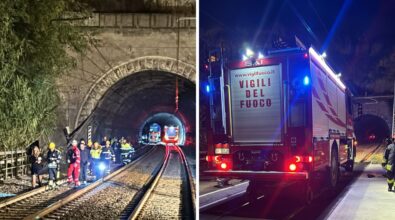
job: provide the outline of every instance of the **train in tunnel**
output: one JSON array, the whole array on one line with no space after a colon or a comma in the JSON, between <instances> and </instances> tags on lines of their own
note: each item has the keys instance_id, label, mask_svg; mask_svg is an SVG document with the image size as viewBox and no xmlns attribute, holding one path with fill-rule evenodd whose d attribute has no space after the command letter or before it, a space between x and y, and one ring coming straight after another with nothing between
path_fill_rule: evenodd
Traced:
<instances>
[{"instance_id":1,"label":"train in tunnel","mask_svg":"<svg viewBox=\"0 0 395 220\"><path fill-rule=\"evenodd\" d=\"M178 126L168 125L163 126L163 130L162 128L158 123L154 123L149 126L148 136L148 140L147 140L149 144L154 144L173 143L177 143L178 145L179 139L179 128Z\"/></svg>"},{"instance_id":2,"label":"train in tunnel","mask_svg":"<svg viewBox=\"0 0 395 220\"><path fill-rule=\"evenodd\" d=\"M148 142L152 144L157 144L161 142L161 132L162 130L159 124L158 123L154 123L150 125L149 129L148 138Z\"/></svg>"},{"instance_id":3,"label":"train in tunnel","mask_svg":"<svg viewBox=\"0 0 395 220\"><path fill-rule=\"evenodd\" d=\"M179 138L179 127L177 126L165 126L164 129L164 135L163 142L168 143L178 144Z\"/></svg>"}]
</instances>

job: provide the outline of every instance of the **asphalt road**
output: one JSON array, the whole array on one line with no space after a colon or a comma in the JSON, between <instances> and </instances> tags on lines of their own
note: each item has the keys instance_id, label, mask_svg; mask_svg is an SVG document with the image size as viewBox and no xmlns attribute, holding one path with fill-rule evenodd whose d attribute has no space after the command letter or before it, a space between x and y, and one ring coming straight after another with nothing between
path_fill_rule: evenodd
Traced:
<instances>
[{"instance_id":1,"label":"asphalt road","mask_svg":"<svg viewBox=\"0 0 395 220\"><path fill-rule=\"evenodd\" d=\"M309 205L303 205L295 198L287 194L285 190L270 197L262 195L255 200L248 199L241 190L236 198L231 198L218 205L212 205L200 210L200 219L228 219L232 220L241 219L299 219L304 220L309 219L361 219L361 216L355 215L342 216L338 213L349 212L353 209L358 210L358 204L362 202L368 186L371 187L374 181L375 190L386 193L386 182L382 175L379 165L374 165L373 173L369 160L363 160L355 165L354 172L350 173L343 171L338 186L334 191L324 190L319 191L313 202ZM200 196L201 201L200 205L202 208L202 202L209 201L209 194L205 193ZM230 187L229 190L222 190L229 192L231 188L235 189L246 190L241 185L234 187ZM346 206L347 203L354 203L354 206ZM363 196L358 196L358 190L363 190L360 192ZM220 197L227 196L224 192ZM350 196L350 190L352 193L355 196ZM342 201L346 198L351 201ZM395 203L395 194L393 200ZM372 217L371 219L379 219ZM355 218L353 216L359 216Z\"/></svg>"}]
</instances>

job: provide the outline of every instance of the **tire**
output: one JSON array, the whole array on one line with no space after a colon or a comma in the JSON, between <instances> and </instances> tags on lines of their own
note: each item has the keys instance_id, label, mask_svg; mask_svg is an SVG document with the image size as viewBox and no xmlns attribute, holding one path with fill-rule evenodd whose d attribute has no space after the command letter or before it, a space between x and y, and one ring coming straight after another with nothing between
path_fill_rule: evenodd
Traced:
<instances>
[{"instance_id":1,"label":"tire","mask_svg":"<svg viewBox=\"0 0 395 220\"><path fill-rule=\"evenodd\" d=\"M348 160L346 164L345 165L345 170L348 172L353 172L354 166L354 161L356 154L356 148L357 147L353 146L352 157L353 159L352 160Z\"/></svg>"},{"instance_id":2,"label":"tire","mask_svg":"<svg viewBox=\"0 0 395 220\"><path fill-rule=\"evenodd\" d=\"M335 189L338 183L339 179L340 170L339 169L339 162L338 153L336 147L332 147L331 156L331 165L329 169L329 176L328 174L329 180L329 185L330 189Z\"/></svg>"}]
</instances>

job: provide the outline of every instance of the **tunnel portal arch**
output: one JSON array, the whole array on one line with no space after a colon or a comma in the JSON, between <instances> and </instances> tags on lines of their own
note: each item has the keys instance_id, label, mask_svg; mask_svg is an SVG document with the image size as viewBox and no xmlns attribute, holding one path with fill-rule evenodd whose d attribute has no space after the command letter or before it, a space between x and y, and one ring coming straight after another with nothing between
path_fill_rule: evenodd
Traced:
<instances>
[{"instance_id":1,"label":"tunnel portal arch","mask_svg":"<svg viewBox=\"0 0 395 220\"><path fill-rule=\"evenodd\" d=\"M391 132L389 127L386 121L382 118L376 115L370 114L364 114L354 119L354 123L355 133L357 140L362 143L380 142L386 138L389 137Z\"/></svg>"},{"instance_id":2,"label":"tunnel portal arch","mask_svg":"<svg viewBox=\"0 0 395 220\"><path fill-rule=\"evenodd\" d=\"M75 124L75 128L82 124L91 114L107 91L114 85L126 77L146 71L158 71L171 73L182 77L196 84L196 71L195 66L173 58L160 56L146 56L132 59L110 69L97 80L90 88L84 98L77 114Z\"/></svg>"}]
</instances>

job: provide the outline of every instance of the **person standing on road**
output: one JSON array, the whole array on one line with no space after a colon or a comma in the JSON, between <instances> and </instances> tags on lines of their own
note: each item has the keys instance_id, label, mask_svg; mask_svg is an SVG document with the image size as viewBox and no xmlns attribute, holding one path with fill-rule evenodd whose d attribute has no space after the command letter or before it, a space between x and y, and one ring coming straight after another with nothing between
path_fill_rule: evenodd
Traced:
<instances>
[{"instance_id":1,"label":"person standing on road","mask_svg":"<svg viewBox=\"0 0 395 220\"><path fill-rule=\"evenodd\" d=\"M80 147L81 165L81 179L83 184L85 185L87 182L87 175L88 169L90 162L90 152L88 148L86 148L85 143L80 142Z\"/></svg>"},{"instance_id":2,"label":"person standing on road","mask_svg":"<svg viewBox=\"0 0 395 220\"><path fill-rule=\"evenodd\" d=\"M47 154L48 166L49 181L48 185L49 189L54 189L56 186L56 182L58 178L57 174L59 170L60 166L59 168L61 158L61 154L59 150L55 149L56 145L52 141L49 145L49 149Z\"/></svg>"},{"instance_id":3,"label":"person standing on road","mask_svg":"<svg viewBox=\"0 0 395 220\"><path fill-rule=\"evenodd\" d=\"M36 186L37 181L40 188L42 184L42 172L43 166L41 153L39 148L37 145L33 147L32 153L30 157L31 166L32 184L32 188L35 188Z\"/></svg>"},{"instance_id":4,"label":"person standing on road","mask_svg":"<svg viewBox=\"0 0 395 220\"><path fill-rule=\"evenodd\" d=\"M395 165L395 146L392 139L391 138L387 138L386 141L387 147L384 154L384 160L383 165L387 173L386 172L388 187L388 191L391 192L394 184L395 170L394 163Z\"/></svg>"},{"instance_id":5,"label":"person standing on road","mask_svg":"<svg viewBox=\"0 0 395 220\"><path fill-rule=\"evenodd\" d=\"M67 182L70 183L72 183L74 179L74 182L75 186L79 186L80 184L79 180L80 166L80 151L77 146L79 144L78 143L75 139L74 141L73 139L71 148L68 150L67 155L67 161L69 165L68 168L68 173L67 171L68 178Z\"/></svg>"}]
</instances>

